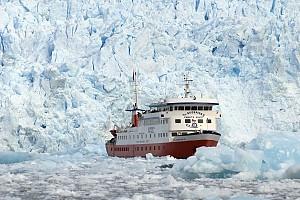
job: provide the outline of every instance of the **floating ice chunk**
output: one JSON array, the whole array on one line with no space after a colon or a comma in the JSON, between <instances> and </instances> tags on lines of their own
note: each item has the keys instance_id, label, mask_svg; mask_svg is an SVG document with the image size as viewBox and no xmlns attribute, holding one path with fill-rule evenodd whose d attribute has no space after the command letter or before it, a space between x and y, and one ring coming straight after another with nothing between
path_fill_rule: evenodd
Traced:
<instances>
[{"instance_id":1,"label":"floating ice chunk","mask_svg":"<svg viewBox=\"0 0 300 200\"><path fill-rule=\"evenodd\" d=\"M153 194L136 194L131 198L134 200L164 200L165 198L158 196L157 196Z\"/></svg>"},{"instance_id":2,"label":"floating ice chunk","mask_svg":"<svg viewBox=\"0 0 300 200\"><path fill-rule=\"evenodd\" d=\"M190 178L195 178L203 176L213 178L221 178L232 177L242 179L253 179L261 177L274 178L293 178L297 179L300 178L300 149L299 144L300 142L299 133L289 132L274 132L270 133L259 134L259 136L247 144L244 144L241 148L240 146L230 147L222 144L215 148L208 148L204 147L198 148L196 154L183 161L177 161L174 167L174 172Z\"/></svg>"},{"instance_id":3,"label":"floating ice chunk","mask_svg":"<svg viewBox=\"0 0 300 200\"><path fill-rule=\"evenodd\" d=\"M293 179L300 179L300 164L297 164L290 166L285 172L283 176L284 178Z\"/></svg>"},{"instance_id":4,"label":"floating ice chunk","mask_svg":"<svg viewBox=\"0 0 300 200\"><path fill-rule=\"evenodd\" d=\"M0 164L9 164L22 162L30 160L34 159L33 158L33 156L31 154L23 152L0 152Z\"/></svg>"},{"instance_id":5,"label":"floating ice chunk","mask_svg":"<svg viewBox=\"0 0 300 200\"><path fill-rule=\"evenodd\" d=\"M148 160L153 158L154 156L153 157L152 153L147 153L146 156L147 161Z\"/></svg>"},{"instance_id":6,"label":"floating ice chunk","mask_svg":"<svg viewBox=\"0 0 300 200\"><path fill-rule=\"evenodd\" d=\"M238 148L233 148L223 145L221 145L215 148L208 148L204 147L198 148L196 154L185 161L179 161L175 167L176 170L178 170L187 176L192 178L195 177L203 176L219 178L223 178L234 175L241 172L252 172L258 174L260 172L263 155L261 151L253 150L248 150L248 151Z\"/></svg>"},{"instance_id":7,"label":"floating ice chunk","mask_svg":"<svg viewBox=\"0 0 300 200\"><path fill-rule=\"evenodd\" d=\"M151 194L137 194L133 195L131 198L123 197L119 197L115 199L117 200L163 200L166 198L161 197Z\"/></svg>"}]
</instances>

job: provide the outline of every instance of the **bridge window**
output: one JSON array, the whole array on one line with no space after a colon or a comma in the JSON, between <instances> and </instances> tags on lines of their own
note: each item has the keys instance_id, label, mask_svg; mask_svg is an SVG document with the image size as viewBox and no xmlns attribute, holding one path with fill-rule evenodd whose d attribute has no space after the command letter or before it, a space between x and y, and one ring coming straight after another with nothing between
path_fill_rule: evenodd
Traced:
<instances>
[{"instance_id":1,"label":"bridge window","mask_svg":"<svg viewBox=\"0 0 300 200\"><path fill-rule=\"evenodd\" d=\"M192 105L191 110L197 110L197 106L193 106Z\"/></svg>"},{"instance_id":2,"label":"bridge window","mask_svg":"<svg viewBox=\"0 0 300 200\"><path fill-rule=\"evenodd\" d=\"M179 105L178 110L184 110L184 106L180 106Z\"/></svg>"},{"instance_id":3,"label":"bridge window","mask_svg":"<svg viewBox=\"0 0 300 200\"><path fill-rule=\"evenodd\" d=\"M198 110L203 110L203 106L198 106Z\"/></svg>"},{"instance_id":4,"label":"bridge window","mask_svg":"<svg viewBox=\"0 0 300 200\"><path fill-rule=\"evenodd\" d=\"M185 123L191 123L191 119L185 119Z\"/></svg>"},{"instance_id":5,"label":"bridge window","mask_svg":"<svg viewBox=\"0 0 300 200\"><path fill-rule=\"evenodd\" d=\"M198 119L198 123L203 123L203 119Z\"/></svg>"},{"instance_id":6,"label":"bridge window","mask_svg":"<svg viewBox=\"0 0 300 200\"><path fill-rule=\"evenodd\" d=\"M176 107L175 105L174 110L177 110L177 106Z\"/></svg>"},{"instance_id":7,"label":"bridge window","mask_svg":"<svg viewBox=\"0 0 300 200\"><path fill-rule=\"evenodd\" d=\"M207 123L211 123L211 119L207 119Z\"/></svg>"},{"instance_id":8,"label":"bridge window","mask_svg":"<svg viewBox=\"0 0 300 200\"><path fill-rule=\"evenodd\" d=\"M170 111L173 111L173 106L170 106Z\"/></svg>"},{"instance_id":9,"label":"bridge window","mask_svg":"<svg viewBox=\"0 0 300 200\"><path fill-rule=\"evenodd\" d=\"M210 106L209 105L208 110L212 110L212 106Z\"/></svg>"},{"instance_id":10,"label":"bridge window","mask_svg":"<svg viewBox=\"0 0 300 200\"><path fill-rule=\"evenodd\" d=\"M204 106L204 110L208 110L208 106Z\"/></svg>"},{"instance_id":11,"label":"bridge window","mask_svg":"<svg viewBox=\"0 0 300 200\"><path fill-rule=\"evenodd\" d=\"M191 107L189 106L185 106L185 110L191 110Z\"/></svg>"},{"instance_id":12,"label":"bridge window","mask_svg":"<svg viewBox=\"0 0 300 200\"><path fill-rule=\"evenodd\" d=\"M175 123L181 123L181 119L175 119Z\"/></svg>"}]
</instances>

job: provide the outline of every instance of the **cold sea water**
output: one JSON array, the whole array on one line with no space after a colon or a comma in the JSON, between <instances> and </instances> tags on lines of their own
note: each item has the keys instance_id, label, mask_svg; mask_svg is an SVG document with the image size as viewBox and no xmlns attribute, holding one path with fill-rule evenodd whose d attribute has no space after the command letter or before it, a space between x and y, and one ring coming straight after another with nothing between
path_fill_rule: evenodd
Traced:
<instances>
[{"instance_id":1,"label":"cold sea water","mask_svg":"<svg viewBox=\"0 0 300 200\"><path fill-rule=\"evenodd\" d=\"M43 199L47 200L56 199L248 199L300 199L300 179L280 179L250 178L247 174L238 176L232 171L224 171L220 174L200 175L187 175L177 170L176 166L178 161L171 157L154 158L150 155L145 158L132 158L126 159L122 158L108 157L104 153L85 151L78 151L73 153L63 154L47 154L5 153L0 154L1 161L0 168L0 199L12 200L13 199ZM188 162L181 159L181 163Z\"/></svg>"}]
</instances>

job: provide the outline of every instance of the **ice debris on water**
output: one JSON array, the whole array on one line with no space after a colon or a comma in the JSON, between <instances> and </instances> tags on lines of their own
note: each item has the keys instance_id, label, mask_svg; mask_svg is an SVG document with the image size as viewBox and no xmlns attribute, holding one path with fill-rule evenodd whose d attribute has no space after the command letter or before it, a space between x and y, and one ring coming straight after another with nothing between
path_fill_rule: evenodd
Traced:
<instances>
[{"instance_id":1,"label":"ice debris on water","mask_svg":"<svg viewBox=\"0 0 300 200\"><path fill-rule=\"evenodd\" d=\"M296 136L300 130L300 107L299 94L300 61L299 52L300 41L299 14L294 10L299 10L298 0L284 1L264 1L260 0L240 1L183 0L144 2L140 1L114 2L113 7L110 1L69 1L65 3L58 0L52 1L1 1L0 14L0 152L69 152L73 149L84 149L88 143L102 144L102 154L105 154L102 139L110 137L108 131L114 123L124 126L130 116L122 111L131 104L130 83L133 67L137 67L141 84L141 102L143 106L166 96L172 96L180 92L177 84L180 76L189 71L193 78L194 95L208 94L219 100L222 117L221 126L222 140L228 142L214 149L199 148L197 153L183 164L175 164L173 168L192 177L205 173L210 176L221 177L246 175L250 177L274 177L276 173L288 178L297 177L297 164L299 164L299 141ZM20 160L26 160L27 156L22 154Z\"/></svg>"}]
</instances>

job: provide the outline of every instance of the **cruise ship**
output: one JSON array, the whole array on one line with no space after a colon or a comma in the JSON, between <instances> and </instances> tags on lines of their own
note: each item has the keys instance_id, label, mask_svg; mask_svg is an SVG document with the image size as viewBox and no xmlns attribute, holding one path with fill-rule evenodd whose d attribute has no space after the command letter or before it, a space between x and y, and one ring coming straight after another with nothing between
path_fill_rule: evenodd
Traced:
<instances>
[{"instance_id":1,"label":"cruise ship","mask_svg":"<svg viewBox=\"0 0 300 200\"><path fill-rule=\"evenodd\" d=\"M218 101L214 99L199 98L191 95L190 86L191 79L184 75L184 96L177 98L167 98L161 101L148 105L149 109L145 110L139 109L137 103L137 89L136 73L134 72L133 80L135 88L135 103L132 109L126 110L132 113L132 118L127 127L123 128L116 126L110 132L114 138L106 142L106 151L109 156L124 157L145 157L149 152L154 156L165 156L169 155L180 159L184 159L193 155L198 147L216 147L221 135L217 130L221 114L219 111L214 110L214 106L219 105Z\"/></svg>"}]
</instances>

